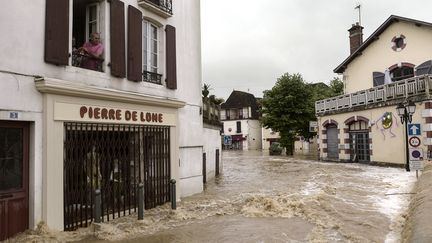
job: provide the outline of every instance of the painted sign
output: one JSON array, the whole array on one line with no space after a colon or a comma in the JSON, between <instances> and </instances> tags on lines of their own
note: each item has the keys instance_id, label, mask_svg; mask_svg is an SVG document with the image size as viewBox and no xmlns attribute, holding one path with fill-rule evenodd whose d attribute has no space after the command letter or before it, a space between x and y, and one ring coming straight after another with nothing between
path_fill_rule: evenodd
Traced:
<instances>
[{"instance_id":1,"label":"painted sign","mask_svg":"<svg viewBox=\"0 0 432 243\"><path fill-rule=\"evenodd\" d=\"M410 137L408 141L409 141L409 145L413 147L418 147L421 143L421 142L420 138L416 136L411 136L413 137Z\"/></svg>"},{"instance_id":2,"label":"painted sign","mask_svg":"<svg viewBox=\"0 0 432 243\"><path fill-rule=\"evenodd\" d=\"M153 125L161 125L176 126L176 119L175 114L150 111L110 107L91 105L85 105L75 104L56 102L54 105L54 120L75 121L110 123L123 123L130 124Z\"/></svg>"},{"instance_id":3,"label":"painted sign","mask_svg":"<svg viewBox=\"0 0 432 243\"><path fill-rule=\"evenodd\" d=\"M421 133L420 124L416 123L411 123L413 124L408 124L408 135L411 136L417 136L421 135Z\"/></svg>"}]
</instances>

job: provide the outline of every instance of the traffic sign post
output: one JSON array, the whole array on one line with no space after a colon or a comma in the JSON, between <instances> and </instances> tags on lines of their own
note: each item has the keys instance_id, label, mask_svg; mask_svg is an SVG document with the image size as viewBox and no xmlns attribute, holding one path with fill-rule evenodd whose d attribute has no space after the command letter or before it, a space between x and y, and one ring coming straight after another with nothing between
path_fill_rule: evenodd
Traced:
<instances>
[{"instance_id":1,"label":"traffic sign post","mask_svg":"<svg viewBox=\"0 0 432 243\"><path fill-rule=\"evenodd\" d=\"M420 146L421 142L420 138L416 136L411 136L413 137L410 137L408 141L409 141L409 145L412 147L416 148L416 147Z\"/></svg>"},{"instance_id":2,"label":"traffic sign post","mask_svg":"<svg viewBox=\"0 0 432 243\"><path fill-rule=\"evenodd\" d=\"M411 170L416 170L416 175L418 178L418 172L419 170L423 170L423 164L422 162L424 157L423 152L423 150L419 148L421 144L421 125L418 123L411 123L413 124L408 124L407 128L408 132L409 155L409 166Z\"/></svg>"},{"instance_id":3,"label":"traffic sign post","mask_svg":"<svg viewBox=\"0 0 432 243\"><path fill-rule=\"evenodd\" d=\"M420 136L421 134L421 128L420 124L416 123L411 123L413 124L408 124L408 135L411 136Z\"/></svg>"}]
</instances>

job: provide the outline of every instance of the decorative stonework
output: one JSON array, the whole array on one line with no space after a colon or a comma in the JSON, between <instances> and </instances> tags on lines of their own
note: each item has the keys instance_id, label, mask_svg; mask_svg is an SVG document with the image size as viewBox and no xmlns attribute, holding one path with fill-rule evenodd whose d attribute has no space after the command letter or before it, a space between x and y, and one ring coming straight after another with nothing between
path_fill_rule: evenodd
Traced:
<instances>
[{"instance_id":1,"label":"decorative stonework","mask_svg":"<svg viewBox=\"0 0 432 243\"><path fill-rule=\"evenodd\" d=\"M425 119L425 123L422 130L426 132L426 141L424 141L424 144L427 145L427 152L432 151L432 107L432 101L427 101L423 104L425 105L425 109L422 113L422 117Z\"/></svg>"}]
</instances>

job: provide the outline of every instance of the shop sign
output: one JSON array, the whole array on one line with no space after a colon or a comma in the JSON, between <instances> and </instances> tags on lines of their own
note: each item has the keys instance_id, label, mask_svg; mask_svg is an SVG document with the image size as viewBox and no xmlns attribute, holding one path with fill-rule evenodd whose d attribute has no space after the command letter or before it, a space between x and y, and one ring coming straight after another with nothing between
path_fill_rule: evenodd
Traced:
<instances>
[{"instance_id":1,"label":"shop sign","mask_svg":"<svg viewBox=\"0 0 432 243\"><path fill-rule=\"evenodd\" d=\"M93 105L83 105L66 103L56 102L54 106L54 120L77 121L111 123L124 123L131 124L154 125L169 125L174 126L176 121L175 114L158 112L137 110L131 109L108 107Z\"/></svg>"}]
</instances>

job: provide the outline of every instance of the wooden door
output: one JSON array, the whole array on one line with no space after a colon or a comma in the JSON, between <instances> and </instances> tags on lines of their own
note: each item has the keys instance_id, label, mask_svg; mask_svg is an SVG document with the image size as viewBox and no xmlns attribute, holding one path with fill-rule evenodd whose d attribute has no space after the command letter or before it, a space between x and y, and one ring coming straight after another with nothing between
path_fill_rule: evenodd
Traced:
<instances>
[{"instance_id":1,"label":"wooden door","mask_svg":"<svg viewBox=\"0 0 432 243\"><path fill-rule=\"evenodd\" d=\"M22 122L18 122L0 121L0 241L8 238L18 233L28 229L29 214L28 207L28 174L29 140L29 127L28 123Z\"/></svg>"}]
</instances>

